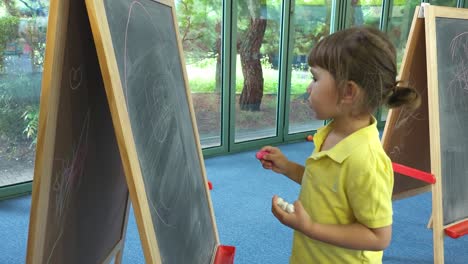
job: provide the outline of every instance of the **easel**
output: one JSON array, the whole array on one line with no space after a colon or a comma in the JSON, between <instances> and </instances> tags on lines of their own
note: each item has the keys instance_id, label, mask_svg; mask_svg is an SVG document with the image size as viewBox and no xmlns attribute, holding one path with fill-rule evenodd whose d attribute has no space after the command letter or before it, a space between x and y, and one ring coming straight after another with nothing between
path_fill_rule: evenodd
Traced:
<instances>
[{"instance_id":1,"label":"easel","mask_svg":"<svg viewBox=\"0 0 468 264\"><path fill-rule=\"evenodd\" d=\"M136 1L118 0L51 0L41 99L39 124L26 264L65 263L69 264L121 262L131 197L146 263L156 264L171 263L233 264L235 247L220 245L197 131L179 38L173 1L167 0ZM120 56L114 48L109 17L124 19L126 23L114 23L114 33L119 34L121 29L130 28L132 22L138 22L127 34L138 33L139 38L128 38L130 44L150 43L148 50L135 48L131 51L145 67L133 72L132 79L138 85L125 83L120 76L118 61L134 58L129 55ZM153 119L162 113L156 108L165 104L172 106L158 121L170 120L171 130ZM176 56L163 56L157 61L154 53L144 53L153 48ZM140 76L137 73L150 74L157 70L167 75L159 78ZM143 94L144 102L134 100L126 97L133 92ZM151 124L151 129L136 131L134 125ZM129 108L135 105L140 108L131 117ZM149 32L147 26L154 31L163 28L160 35ZM164 141L159 133L164 133L170 141ZM160 98L165 101L154 102L150 100ZM140 140L139 150L136 146L136 139ZM163 16L151 16L150 11ZM141 66L133 61L131 67ZM149 101L148 108L140 107ZM156 24L152 19L161 19ZM118 13L123 10L125 17ZM171 70L166 67L170 62Z\"/></svg>"},{"instance_id":2,"label":"easel","mask_svg":"<svg viewBox=\"0 0 468 264\"><path fill-rule=\"evenodd\" d=\"M109 263L114 259L116 264L121 262L129 209L129 196L108 107L91 32L87 20L83 2L66 0L51 1L47 37L47 43L42 84L39 125L34 176L26 263L88 263L92 262Z\"/></svg>"},{"instance_id":3,"label":"easel","mask_svg":"<svg viewBox=\"0 0 468 264\"><path fill-rule=\"evenodd\" d=\"M447 142L447 133L442 137L440 121L448 118L443 116L439 104L442 100L439 93L446 93L447 87L440 87L440 67L444 67L438 59L438 52L442 52L444 48L438 47L438 40L437 35L442 31L436 29L437 23L436 18L449 18L455 21L468 21L468 10L444 7L432 6L424 4L416 9L407 43L399 80L410 80L410 84L414 84L421 94L423 101L421 108L415 113L408 112L404 109L390 110L382 140L383 146L392 159L397 159L406 153L395 153L406 145L405 139L410 142L414 139L418 144L414 146L419 150L420 156L413 154L407 156L394 165L395 174L415 177L419 182L408 188L399 182L399 178L395 178L395 185L398 199L428 191L428 186L432 187L432 216L429 224L433 229L434 263L439 264L444 263L444 239L445 235L455 238L468 234L468 214L458 221L444 220L444 209L443 200L444 180L451 175L444 173L443 166L444 155L441 150L445 147L440 143L443 139ZM410 164L403 166L398 163L405 163L406 158ZM419 133L412 132L419 128ZM467 182L463 177L458 179ZM430 153L426 150L430 145ZM397 131L404 126L404 130ZM450 195L446 191L445 196ZM462 93L459 97L464 98Z\"/></svg>"}]
</instances>

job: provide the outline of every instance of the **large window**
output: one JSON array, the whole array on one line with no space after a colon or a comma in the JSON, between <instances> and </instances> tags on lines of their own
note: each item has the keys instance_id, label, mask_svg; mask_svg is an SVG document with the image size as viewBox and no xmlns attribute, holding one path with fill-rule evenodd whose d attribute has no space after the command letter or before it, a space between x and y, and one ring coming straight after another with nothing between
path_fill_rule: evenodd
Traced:
<instances>
[{"instance_id":1,"label":"large window","mask_svg":"<svg viewBox=\"0 0 468 264\"><path fill-rule=\"evenodd\" d=\"M387 28L386 30L387 34L395 46L397 50L397 59L398 69L400 69L401 63L404 55L406 44L411 26L414 15L415 8L422 3L418 0L414 0L408 1L398 0L400 1L395 1L393 6L391 7L388 18ZM385 107L381 109L381 121L386 121L388 113L388 108Z\"/></svg>"},{"instance_id":2,"label":"large window","mask_svg":"<svg viewBox=\"0 0 468 264\"><path fill-rule=\"evenodd\" d=\"M420 0L414 0L410 1L396 1L390 11L388 19L387 32L388 35L397 49L397 60L399 64L401 63L405 48L407 39L413 19L415 8L420 4Z\"/></svg>"},{"instance_id":3,"label":"large window","mask_svg":"<svg viewBox=\"0 0 468 264\"><path fill-rule=\"evenodd\" d=\"M282 1L276 0L253 0L249 1L239 0L237 4L237 19L236 46L237 54L236 59L234 105L235 103L235 142L240 142L269 137L277 136L277 123L279 80L279 63L280 51L281 7Z\"/></svg>"},{"instance_id":4,"label":"large window","mask_svg":"<svg viewBox=\"0 0 468 264\"><path fill-rule=\"evenodd\" d=\"M381 15L382 11L382 0L351 0L347 1L348 5L346 15L346 26L348 27L353 26L366 25L374 27L379 29Z\"/></svg>"},{"instance_id":5,"label":"large window","mask_svg":"<svg viewBox=\"0 0 468 264\"><path fill-rule=\"evenodd\" d=\"M32 180L33 173L35 148L38 125L38 116L42 69L44 57L48 7L48 0L26 0L22 1L0 1L0 8L0 187L9 186Z\"/></svg>"},{"instance_id":6,"label":"large window","mask_svg":"<svg viewBox=\"0 0 468 264\"><path fill-rule=\"evenodd\" d=\"M292 57L290 67L290 73L291 79L288 91L289 95L288 123L289 123L288 133L291 134L313 130L323 126L324 122L320 120L314 120L312 112L308 104L308 95L306 91L307 87L312 80L312 76L308 65L307 58L310 51L319 40L330 33L330 25L332 1L312 1L298 0L296 2L295 13L293 17L292 32Z\"/></svg>"},{"instance_id":7,"label":"large window","mask_svg":"<svg viewBox=\"0 0 468 264\"><path fill-rule=\"evenodd\" d=\"M431 5L447 6L452 7L456 7L457 5L457 0L431 0L429 1Z\"/></svg>"},{"instance_id":8,"label":"large window","mask_svg":"<svg viewBox=\"0 0 468 264\"><path fill-rule=\"evenodd\" d=\"M203 147L221 146L221 119L223 99L222 94L222 52L223 48L222 33L223 25L222 12L223 8L222 4L222 0L211 0L213 1L199 0L190 1L186 0L181 0L176 2L177 15L179 26L179 32L185 55L186 68L198 127L201 143Z\"/></svg>"}]
</instances>

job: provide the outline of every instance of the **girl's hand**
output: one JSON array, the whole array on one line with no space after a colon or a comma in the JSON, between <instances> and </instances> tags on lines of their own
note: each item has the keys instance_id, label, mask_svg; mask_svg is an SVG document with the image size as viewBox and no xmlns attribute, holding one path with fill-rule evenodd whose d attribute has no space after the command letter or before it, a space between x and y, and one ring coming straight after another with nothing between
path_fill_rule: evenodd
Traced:
<instances>
[{"instance_id":1,"label":"girl's hand","mask_svg":"<svg viewBox=\"0 0 468 264\"><path fill-rule=\"evenodd\" d=\"M259 151L265 151L269 153L265 155L264 155L262 159L260 161L263 167L263 168L272 170L277 173L284 174L286 174L289 165L289 161L279 148L270 146L265 146Z\"/></svg>"},{"instance_id":2,"label":"girl's hand","mask_svg":"<svg viewBox=\"0 0 468 264\"><path fill-rule=\"evenodd\" d=\"M298 200L294 202L294 213L289 213L283 210L277 203L278 196L276 194L272 199L272 212L275 217L283 224L291 228L300 232L304 232L311 223L310 217L303 207L300 201Z\"/></svg>"}]
</instances>

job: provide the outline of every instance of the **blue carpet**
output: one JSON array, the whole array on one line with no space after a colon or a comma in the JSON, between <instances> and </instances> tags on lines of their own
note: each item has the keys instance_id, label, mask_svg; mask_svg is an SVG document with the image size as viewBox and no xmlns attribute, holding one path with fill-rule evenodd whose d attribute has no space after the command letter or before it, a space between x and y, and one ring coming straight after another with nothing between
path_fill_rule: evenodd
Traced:
<instances>
[{"instance_id":1,"label":"blue carpet","mask_svg":"<svg viewBox=\"0 0 468 264\"><path fill-rule=\"evenodd\" d=\"M289 201L295 201L300 187L285 177L263 169L255 158L255 151L239 153L206 159L205 162L208 179L214 184L211 194L221 244L236 246L235 264L287 264L291 247L292 231L278 222L270 212L272 195L277 194ZM384 264L423 264L433 263L432 240L432 231L426 228L431 212L431 197L430 192L394 202L394 221L392 242L384 255ZM0 264L23 264L25 260L31 195L0 201ZM123 259L123 264L143 264L144 259L133 213L131 210L128 224ZM455 240L445 238L445 264L468 264L468 235ZM302 163L312 150L312 143L307 142L279 146L291 160Z\"/></svg>"}]
</instances>

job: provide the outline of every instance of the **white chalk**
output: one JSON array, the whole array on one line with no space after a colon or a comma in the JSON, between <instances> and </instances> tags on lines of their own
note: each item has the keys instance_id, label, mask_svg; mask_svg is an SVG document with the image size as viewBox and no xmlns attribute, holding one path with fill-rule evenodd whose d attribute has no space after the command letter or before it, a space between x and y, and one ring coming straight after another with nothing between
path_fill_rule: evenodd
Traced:
<instances>
[{"instance_id":1,"label":"white chalk","mask_svg":"<svg viewBox=\"0 0 468 264\"><path fill-rule=\"evenodd\" d=\"M279 206L284 210L286 211L286 209L289 204L286 202L283 203Z\"/></svg>"},{"instance_id":2,"label":"white chalk","mask_svg":"<svg viewBox=\"0 0 468 264\"><path fill-rule=\"evenodd\" d=\"M280 204L284 203L285 201L280 197L278 197L277 200L277 205L282 206Z\"/></svg>"},{"instance_id":3,"label":"white chalk","mask_svg":"<svg viewBox=\"0 0 468 264\"><path fill-rule=\"evenodd\" d=\"M286 211L289 213L294 213L295 209L293 204L288 204L286 208Z\"/></svg>"},{"instance_id":4,"label":"white chalk","mask_svg":"<svg viewBox=\"0 0 468 264\"><path fill-rule=\"evenodd\" d=\"M277 205L285 211L289 213L293 213L295 211L294 209L294 205L287 202L283 199L284 198L279 197L277 199Z\"/></svg>"}]
</instances>

